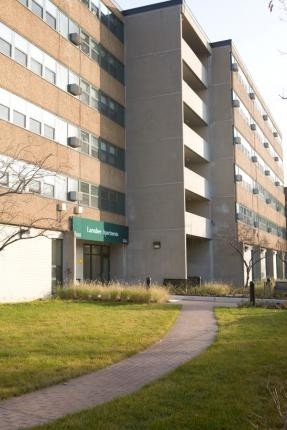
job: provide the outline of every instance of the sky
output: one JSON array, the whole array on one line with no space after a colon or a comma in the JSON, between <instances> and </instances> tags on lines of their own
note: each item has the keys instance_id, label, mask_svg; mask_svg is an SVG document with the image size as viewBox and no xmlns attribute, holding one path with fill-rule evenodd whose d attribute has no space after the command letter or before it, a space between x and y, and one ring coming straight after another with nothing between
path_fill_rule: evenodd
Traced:
<instances>
[{"instance_id":1,"label":"sky","mask_svg":"<svg viewBox=\"0 0 287 430\"><path fill-rule=\"evenodd\" d=\"M283 133L284 141L284 149L287 145L287 100L280 99L280 95L287 96L287 15L280 5L279 0L275 0L272 13L270 13L268 6L270 0L186 0L188 5L211 42L228 39L232 39L237 50L252 78L271 111L276 122ZM116 0L122 9L137 7L159 2L151 0ZM287 152L285 149L285 181L287 180L286 169Z\"/></svg>"}]
</instances>

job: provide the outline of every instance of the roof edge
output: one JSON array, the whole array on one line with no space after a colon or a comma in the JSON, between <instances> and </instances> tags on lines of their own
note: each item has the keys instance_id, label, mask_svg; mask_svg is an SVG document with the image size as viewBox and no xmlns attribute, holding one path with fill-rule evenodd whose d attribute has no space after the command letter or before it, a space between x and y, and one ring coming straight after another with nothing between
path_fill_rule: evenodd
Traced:
<instances>
[{"instance_id":1,"label":"roof edge","mask_svg":"<svg viewBox=\"0 0 287 430\"><path fill-rule=\"evenodd\" d=\"M213 48L225 46L232 46L232 40L230 39L226 39L228 40L217 41L219 42L214 42L210 43L210 46Z\"/></svg>"},{"instance_id":2,"label":"roof edge","mask_svg":"<svg viewBox=\"0 0 287 430\"><path fill-rule=\"evenodd\" d=\"M170 1L166 1L159 3L152 4L140 7L125 10L121 12L124 16L127 16L150 11L178 5L182 5L184 0L168 0Z\"/></svg>"}]
</instances>

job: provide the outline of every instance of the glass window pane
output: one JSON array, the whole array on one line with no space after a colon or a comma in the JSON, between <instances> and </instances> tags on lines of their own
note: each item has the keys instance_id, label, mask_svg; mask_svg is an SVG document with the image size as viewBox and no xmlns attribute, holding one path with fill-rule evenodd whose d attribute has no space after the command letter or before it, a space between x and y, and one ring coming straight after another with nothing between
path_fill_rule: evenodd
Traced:
<instances>
[{"instance_id":1,"label":"glass window pane","mask_svg":"<svg viewBox=\"0 0 287 430\"><path fill-rule=\"evenodd\" d=\"M43 194L46 196L50 197L54 197L54 187L53 185L44 183L43 186Z\"/></svg>"},{"instance_id":2,"label":"glass window pane","mask_svg":"<svg viewBox=\"0 0 287 430\"><path fill-rule=\"evenodd\" d=\"M44 136L52 140L54 140L55 136L55 129L53 127L49 126L46 124L44 124Z\"/></svg>"},{"instance_id":3,"label":"glass window pane","mask_svg":"<svg viewBox=\"0 0 287 430\"><path fill-rule=\"evenodd\" d=\"M60 34L66 38L68 38L69 30L69 26L68 17L61 12L60 11L59 26L59 30Z\"/></svg>"},{"instance_id":4,"label":"glass window pane","mask_svg":"<svg viewBox=\"0 0 287 430\"><path fill-rule=\"evenodd\" d=\"M80 182L80 190L81 192L89 194L89 184L84 182Z\"/></svg>"},{"instance_id":5,"label":"glass window pane","mask_svg":"<svg viewBox=\"0 0 287 430\"><path fill-rule=\"evenodd\" d=\"M91 0L91 7L90 5L91 10L95 15L99 17L99 2L96 0Z\"/></svg>"},{"instance_id":6,"label":"glass window pane","mask_svg":"<svg viewBox=\"0 0 287 430\"><path fill-rule=\"evenodd\" d=\"M23 114L14 110L13 113L13 122L14 124L25 128L26 126L26 116Z\"/></svg>"},{"instance_id":7,"label":"glass window pane","mask_svg":"<svg viewBox=\"0 0 287 430\"><path fill-rule=\"evenodd\" d=\"M51 13L46 12L46 21L48 25L54 29L56 29L56 18L50 14Z\"/></svg>"},{"instance_id":8,"label":"glass window pane","mask_svg":"<svg viewBox=\"0 0 287 430\"><path fill-rule=\"evenodd\" d=\"M29 129L30 131L38 134L41 134L41 122L38 121L32 118L30 118L30 122Z\"/></svg>"},{"instance_id":9,"label":"glass window pane","mask_svg":"<svg viewBox=\"0 0 287 430\"><path fill-rule=\"evenodd\" d=\"M36 0L31 0L31 9L33 13L34 13L41 18L43 18L43 8L36 2L34 1Z\"/></svg>"},{"instance_id":10,"label":"glass window pane","mask_svg":"<svg viewBox=\"0 0 287 430\"><path fill-rule=\"evenodd\" d=\"M8 42L1 38L0 39L0 52L8 56L11 56L11 46Z\"/></svg>"},{"instance_id":11,"label":"glass window pane","mask_svg":"<svg viewBox=\"0 0 287 430\"><path fill-rule=\"evenodd\" d=\"M35 180L31 180L31 182L29 184L29 190L30 192L39 193L41 192L41 185L40 181Z\"/></svg>"},{"instance_id":12,"label":"glass window pane","mask_svg":"<svg viewBox=\"0 0 287 430\"><path fill-rule=\"evenodd\" d=\"M27 55L23 52L20 50L16 48L15 49L15 61L19 63L20 64L21 64L26 67L27 65Z\"/></svg>"},{"instance_id":13,"label":"glass window pane","mask_svg":"<svg viewBox=\"0 0 287 430\"><path fill-rule=\"evenodd\" d=\"M28 6L28 0L20 0L20 1L24 6Z\"/></svg>"},{"instance_id":14,"label":"glass window pane","mask_svg":"<svg viewBox=\"0 0 287 430\"><path fill-rule=\"evenodd\" d=\"M8 185L9 183L9 177L8 173L4 171L5 172L1 172L0 170L0 184L3 185Z\"/></svg>"},{"instance_id":15,"label":"glass window pane","mask_svg":"<svg viewBox=\"0 0 287 430\"><path fill-rule=\"evenodd\" d=\"M8 121L9 121L9 111L10 111L8 107L1 104L0 105L0 119L2 119Z\"/></svg>"},{"instance_id":16,"label":"glass window pane","mask_svg":"<svg viewBox=\"0 0 287 430\"><path fill-rule=\"evenodd\" d=\"M32 58L31 57L30 64L30 69L35 73L41 76L42 76L42 64L41 64L37 61Z\"/></svg>"},{"instance_id":17,"label":"glass window pane","mask_svg":"<svg viewBox=\"0 0 287 430\"><path fill-rule=\"evenodd\" d=\"M46 66L45 69L45 79L54 84L56 83L56 73L48 68Z\"/></svg>"}]
</instances>

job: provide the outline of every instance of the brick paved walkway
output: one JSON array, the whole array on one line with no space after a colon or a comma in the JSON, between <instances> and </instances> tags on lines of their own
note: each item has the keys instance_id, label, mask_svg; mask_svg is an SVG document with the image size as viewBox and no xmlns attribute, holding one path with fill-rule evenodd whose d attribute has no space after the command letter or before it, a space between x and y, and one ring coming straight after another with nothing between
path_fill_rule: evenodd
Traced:
<instances>
[{"instance_id":1,"label":"brick paved walkway","mask_svg":"<svg viewBox=\"0 0 287 430\"><path fill-rule=\"evenodd\" d=\"M51 421L68 414L86 409L111 400L117 397L134 392L144 385L162 376L197 355L212 343L217 330L213 312L214 303L204 302L181 301L182 310L175 324L168 334L160 341L146 350L118 363L96 372L80 377L71 380L67 383L45 388L32 393L0 402L0 430L15 430L30 427Z\"/></svg>"}]
</instances>

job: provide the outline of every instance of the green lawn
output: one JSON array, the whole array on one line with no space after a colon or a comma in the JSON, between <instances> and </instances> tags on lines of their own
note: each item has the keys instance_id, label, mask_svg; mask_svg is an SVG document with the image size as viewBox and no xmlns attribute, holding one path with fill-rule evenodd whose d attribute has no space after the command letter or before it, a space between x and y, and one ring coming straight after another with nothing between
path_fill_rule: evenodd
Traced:
<instances>
[{"instance_id":1,"label":"green lawn","mask_svg":"<svg viewBox=\"0 0 287 430\"><path fill-rule=\"evenodd\" d=\"M282 420L279 416L267 387L268 383L281 391L283 382L287 382L287 312L257 308L227 309L220 308L215 311L219 324L219 334L216 342L204 353L166 377L144 388L137 393L81 413L67 417L52 424L40 428L44 430L87 430L198 430L247 430L256 429L260 430L283 429ZM281 406L284 411L287 407L287 397Z\"/></svg>"},{"instance_id":2,"label":"green lawn","mask_svg":"<svg viewBox=\"0 0 287 430\"><path fill-rule=\"evenodd\" d=\"M21 304L0 305L0 398L5 398L59 382L106 366L142 350L162 337L175 321L180 308L170 305L121 304L81 303L54 301Z\"/></svg>"}]
</instances>

